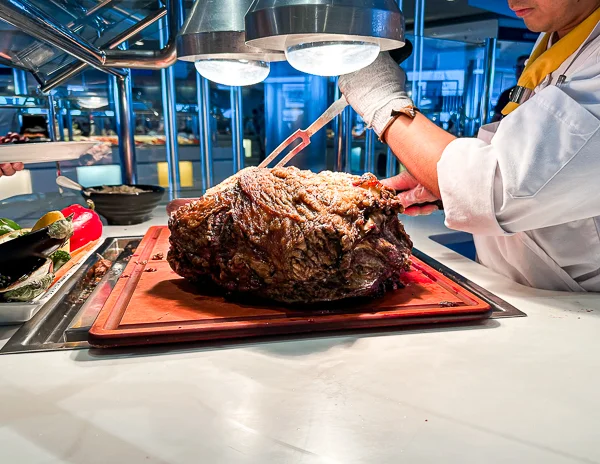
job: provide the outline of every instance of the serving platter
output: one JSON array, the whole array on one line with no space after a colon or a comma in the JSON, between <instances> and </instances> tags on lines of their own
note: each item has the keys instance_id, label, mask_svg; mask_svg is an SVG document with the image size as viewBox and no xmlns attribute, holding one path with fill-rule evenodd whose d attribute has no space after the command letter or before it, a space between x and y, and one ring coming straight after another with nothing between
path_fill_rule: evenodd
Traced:
<instances>
[{"instance_id":1,"label":"serving platter","mask_svg":"<svg viewBox=\"0 0 600 464\"><path fill-rule=\"evenodd\" d=\"M58 293L63 286L95 250L100 245L98 240L89 244L72 254L71 260L64 265L55 275L55 279L49 289L32 301L26 302L0 302L0 326L20 324L30 320L52 297Z\"/></svg>"},{"instance_id":2,"label":"serving platter","mask_svg":"<svg viewBox=\"0 0 600 464\"><path fill-rule=\"evenodd\" d=\"M211 289L194 286L173 272L166 260L169 244L169 230L164 225L150 228L107 300L90 330L88 339L91 345L99 348L124 346L196 341L205 341L323 331L407 326L411 325L462 322L486 319L493 313L491 305L416 257L412 257L412 269L403 276L404 288L388 293L381 298L358 301L344 301L314 305L309 307L287 306L247 298L235 300Z\"/></svg>"},{"instance_id":3,"label":"serving platter","mask_svg":"<svg viewBox=\"0 0 600 464\"><path fill-rule=\"evenodd\" d=\"M12 144L0 144L0 164L5 163L15 163L20 162L26 164L67 161L77 159L86 153L99 142L28 142L30 143Z\"/></svg>"}]
</instances>

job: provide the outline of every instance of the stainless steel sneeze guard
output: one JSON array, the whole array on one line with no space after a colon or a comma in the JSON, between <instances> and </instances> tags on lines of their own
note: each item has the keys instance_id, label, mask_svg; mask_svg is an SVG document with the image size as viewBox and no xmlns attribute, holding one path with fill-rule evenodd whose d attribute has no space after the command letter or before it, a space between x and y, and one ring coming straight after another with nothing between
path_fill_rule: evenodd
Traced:
<instances>
[{"instance_id":1,"label":"stainless steel sneeze guard","mask_svg":"<svg viewBox=\"0 0 600 464\"><path fill-rule=\"evenodd\" d=\"M17 28L25 31L37 39L50 44L76 58L102 71L110 73L119 77L123 75L122 71L108 68L104 70L105 55L103 51L98 49L85 39L79 36L64 25L56 22L52 16L26 0L5 0L0 3L0 16L3 20Z\"/></svg>"},{"instance_id":2,"label":"stainless steel sneeze guard","mask_svg":"<svg viewBox=\"0 0 600 464\"><path fill-rule=\"evenodd\" d=\"M167 12L166 8L161 8L160 10L144 19L127 30L123 33L116 37L106 45L106 49L114 49L123 43L132 38L146 28L162 18L166 16ZM84 62L80 62L67 67L59 72L50 80L40 87L41 93L47 93L75 76L88 67L88 64Z\"/></svg>"},{"instance_id":3,"label":"stainless steel sneeze guard","mask_svg":"<svg viewBox=\"0 0 600 464\"><path fill-rule=\"evenodd\" d=\"M141 241L141 237L108 238L96 252L113 262L112 268L95 287L92 291L82 285L82 281L87 273L98 260L98 255L92 255L64 286L30 321L26 323L14 334L0 351L0 355L5 354L90 348L86 338L89 330L103 306L111 291L117 283L130 258ZM419 259L478 296L492 307L492 318L524 317L526 314L416 249L412 253ZM319 333L318 336L327 336L327 333Z\"/></svg>"},{"instance_id":4,"label":"stainless steel sneeze guard","mask_svg":"<svg viewBox=\"0 0 600 464\"><path fill-rule=\"evenodd\" d=\"M0 0L0 18L6 32L6 39L1 45L0 61L7 65L31 71L43 92L48 92L80 72L87 66L92 66L102 71L121 77L125 76L123 68L160 69L168 67L175 63L177 58L176 42L177 34L183 21L184 9L183 0L140 0L132 3L121 0L103 0L87 8L87 3L74 0L53 1L39 0ZM130 39L164 16L169 21L169 35L159 50L125 49L118 48L119 44Z\"/></svg>"}]
</instances>

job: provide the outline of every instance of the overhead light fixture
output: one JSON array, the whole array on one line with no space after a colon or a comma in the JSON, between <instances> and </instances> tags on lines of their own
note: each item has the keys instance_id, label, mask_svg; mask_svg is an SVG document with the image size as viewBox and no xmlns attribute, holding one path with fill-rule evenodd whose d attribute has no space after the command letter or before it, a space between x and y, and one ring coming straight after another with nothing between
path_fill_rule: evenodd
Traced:
<instances>
[{"instance_id":1,"label":"overhead light fixture","mask_svg":"<svg viewBox=\"0 0 600 464\"><path fill-rule=\"evenodd\" d=\"M305 42L300 39L297 44L293 44L294 41L290 41L290 45L285 50L287 60L293 67L303 72L323 76L336 76L351 73L369 65L375 60L380 52L380 45L374 42L364 41L339 41Z\"/></svg>"},{"instance_id":2,"label":"overhead light fixture","mask_svg":"<svg viewBox=\"0 0 600 464\"><path fill-rule=\"evenodd\" d=\"M245 86L262 82L269 74L271 61L285 61L284 51L271 51L246 45L244 17L253 0L196 0L190 13L178 36L177 47L179 60L194 62L197 70L203 77L220 84L232 86Z\"/></svg>"},{"instance_id":3,"label":"overhead light fixture","mask_svg":"<svg viewBox=\"0 0 600 464\"><path fill-rule=\"evenodd\" d=\"M199 60L195 62L196 70L204 77L210 80L224 85L233 86L244 86L256 84L265 80L268 76L270 72L270 64L264 61L250 60L206 59L208 60Z\"/></svg>"},{"instance_id":4,"label":"overhead light fixture","mask_svg":"<svg viewBox=\"0 0 600 464\"><path fill-rule=\"evenodd\" d=\"M288 60L293 67L307 73L326 76L333 76L345 74L364 68L373 62L381 51L386 51L402 47L405 42L405 31L404 18L395 0L254 0L245 17L246 44L260 49L284 52Z\"/></svg>"},{"instance_id":5,"label":"overhead light fixture","mask_svg":"<svg viewBox=\"0 0 600 464\"><path fill-rule=\"evenodd\" d=\"M77 102L80 107L88 109L99 109L108 106L109 102L107 97L90 95L88 96L83 96L77 97Z\"/></svg>"}]
</instances>

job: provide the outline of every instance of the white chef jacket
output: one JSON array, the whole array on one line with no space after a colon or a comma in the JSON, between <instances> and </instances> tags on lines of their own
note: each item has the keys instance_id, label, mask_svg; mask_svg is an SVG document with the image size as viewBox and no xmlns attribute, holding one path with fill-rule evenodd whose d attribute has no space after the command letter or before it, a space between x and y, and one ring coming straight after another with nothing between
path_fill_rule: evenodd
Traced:
<instances>
[{"instance_id":1,"label":"white chef jacket","mask_svg":"<svg viewBox=\"0 0 600 464\"><path fill-rule=\"evenodd\" d=\"M482 127L477 139L458 138L446 148L438 165L439 185L446 215L446 225L453 229L473 233L479 262L519 283L536 288L565 291L600 291L600 23L582 47L536 89L534 96L498 123ZM566 75L566 81L556 86L560 75Z\"/></svg>"}]
</instances>

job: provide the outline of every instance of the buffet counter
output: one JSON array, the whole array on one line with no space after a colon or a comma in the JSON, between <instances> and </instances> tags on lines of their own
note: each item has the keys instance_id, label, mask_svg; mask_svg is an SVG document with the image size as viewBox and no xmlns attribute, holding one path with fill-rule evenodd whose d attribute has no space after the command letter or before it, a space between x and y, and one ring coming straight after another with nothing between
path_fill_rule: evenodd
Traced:
<instances>
[{"instance_id":1,"label":"buffet counter","mask_svg":"<svg viewBox=\"0 0 600 464\"><path fill-rule=\"evenodd\" d=\"M594 294L568 294L528 289L501 277L429 238L447 232L440 213L428 217L403 219L416 248L527 313L527 318L491 319L477 325L290 337L285 339L225 343L215 347L172 346L165 348L134 348L116 353L94 350L82 350L6 355L0 356L2 403L0 410L0 462L5 463L240 463L507 463L600 463L600 395L600 298ZM105 228L106 236L143 235L150 225L165 224L167 215L160 210L152 221L139 226ZM15 328L2 328L0 339L6 339Z\"/></svg>"}]
</instances>

